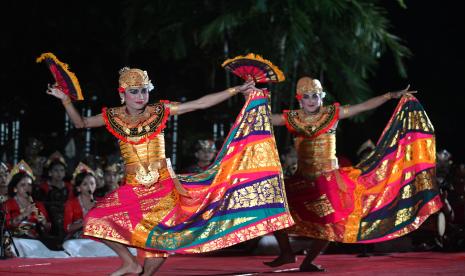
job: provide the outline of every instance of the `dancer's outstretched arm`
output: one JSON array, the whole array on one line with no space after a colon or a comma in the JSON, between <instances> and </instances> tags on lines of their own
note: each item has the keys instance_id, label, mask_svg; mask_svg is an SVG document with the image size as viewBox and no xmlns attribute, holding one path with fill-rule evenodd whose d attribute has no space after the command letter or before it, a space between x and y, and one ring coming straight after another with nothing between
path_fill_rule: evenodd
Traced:
<instances>
[{"instance_id":1,"label":"dancer's outstretched arm","mask_svg":"<svg viewBox=\"0 0 465 276\"><path fill-rule=\"evenodd\" d=\"M182 114L201 109L205 109L215 105L225 100L238 93L246 93L250 89L255 89L254 82L252 81L248 81L242 85L230 88L220 92L209 94L198 99L179 104L177 107L175 114L179 115Z\"/></svg>"},{"instance_id":2,"label":"dancer's outstretched arm","mask_svg":"<svg viewBox=\"0 0 465 276\"><path fill-rule=\"evenodd\" d=\"M412 94L418 91L409 91L410 84L404 89L399 91L393 92L388 92L380 96L375 97L368 100L362 103L351 106L344 106L339 114L339 119L343 119L351 117L363 112L374 109L378 107L386 102L391 99L397 99L408 93Z\"/></svg>"},{"instance_id":3,"label":"dancer's outstretched arm","mask_svg":"<svg viewBox=\"0 0 465 276\"><path fill-rule=\"evenodd\" d=\"M64 107L68 115L73 123L75 128L90 128L104 126L104 121L101 113L97 115L89 117L82 117L76 109L73 104L69 96L64 93L55 85L51 86L49 83L47 91L46 90L47 94L51 95L61 100Z\"/></svg>"}]
</instances>

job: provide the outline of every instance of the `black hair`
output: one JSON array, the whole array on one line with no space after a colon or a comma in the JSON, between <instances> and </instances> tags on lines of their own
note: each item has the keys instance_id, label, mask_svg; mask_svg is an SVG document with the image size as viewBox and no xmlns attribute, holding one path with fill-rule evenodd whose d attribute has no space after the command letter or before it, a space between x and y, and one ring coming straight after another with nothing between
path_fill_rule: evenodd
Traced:
<instances>
[{"instance_id":1,"label":"black hair","mask_svg":"<svg viewBox=\"0 0 465 276\"><path fill-rule=\"evenodd\" d=\"M32 177L28 174L25 172L20 172L16 174L12 177L12 178L8 184L8 196L10 197L14 197L16 194L17 193L13 190L17 187L18 184L23 178L28 177L32 179Z\"/></svg>"},{"instance_id":2,"label":"black hair","mask_svg":"<svg viewBox=\"0 0 465 276\"><path fill-rule=\"evenodd\" d=\"M51 162L46 168L45 176L46 174L47 178L50 178L49 174L50 172L55 166L60 165L64 167L65 171L65 178L67 173L66 174L67 165L58 159L56 159L52 161Z\"/></svg>"},{"instance_id":3,"label":"black hair","mask_svg":"<svg viewBox=\"0 0 465 276\"><path fill-rule=\"evenodd\" d=\"M94 174L89 172L82 172L78 174L77 174L75 178L74 179L74 183L73 187L74 193L75 195L79 195L81 193L77 189L82 183L85 178L90 175L90 176L94 177L95 180L97 180Z\"/></svg>"}]
</instances>

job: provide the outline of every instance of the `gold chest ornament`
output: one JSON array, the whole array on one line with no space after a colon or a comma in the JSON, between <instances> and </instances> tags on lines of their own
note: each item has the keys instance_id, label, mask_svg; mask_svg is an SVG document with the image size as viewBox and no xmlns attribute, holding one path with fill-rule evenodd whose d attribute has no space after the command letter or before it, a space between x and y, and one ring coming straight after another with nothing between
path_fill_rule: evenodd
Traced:
<instances>
[{"instance_id":1,"label":"gold chest ornament","mask_svg":"<svg viewBox=\"0 0 465 276\"><path fill-rule=\"evenodd\" d=\"M141 184L148 188L153 184L157 182L159 178L160 174L159 176L158 168L154 168L151 163L147 169L141 164L139 164L138 169L137 167L135 179Z\"/></svg>"}]
</instances>

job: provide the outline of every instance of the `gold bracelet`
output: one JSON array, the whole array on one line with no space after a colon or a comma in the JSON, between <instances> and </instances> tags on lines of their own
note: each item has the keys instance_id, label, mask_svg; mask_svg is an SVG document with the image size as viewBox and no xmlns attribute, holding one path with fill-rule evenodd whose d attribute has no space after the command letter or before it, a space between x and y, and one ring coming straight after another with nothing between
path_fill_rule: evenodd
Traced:
<instances>
[{"instance_id":1,"label":"gold bracelet","mask_svg":"<svg viewBox=\"0 0 465 276\"><path fill-rule=\"evenodd\" d=\"M238 91L234 86L233 88L229 88L227 89L228 93L232 96L236 95L238 92Z\"/></svg>"},{"instance_id":2,"label":"gold bracelet","mask_svg":"<svg viewBox=\"0 0 465 276\"><path fill-rule=\"evenodd\" d=\"M383 97L388 100L392 99L392 97L391 92L388 92L384 94Z\"/></svg>"},{"instance_id":3,"label":"gold bracelet","mask_svg":"<svg viewBox=\"0 0 465 276\"><path fill-rule=\"evenodd\" d=\"M63 102L62 100L62 104L65 106L71 104L72 102L70 98L66 98Z\"/></svg>"},{"instance_id":4,"label":"gold bracelet","mask_svg":"<svg viewBox=\"0 0 465 276\"><path fill-rule=\"evenodd\" d=\"M350 105L345 105L344 107L343 105L342 111L343 109L343 114L346 115L349 113L349 109Z\"/></svg>"},{"instance_id":5,"label":"gold bracelet","mask_svg":"<svg viewBox=\"0 0 465 276\"><path fill-rule=\"evenodd\" d=\"M177 115L178 109L180 103L178 102L171 102L169 105L170 110L170 114L173 115Z\"/></svg>"}]
</instances>

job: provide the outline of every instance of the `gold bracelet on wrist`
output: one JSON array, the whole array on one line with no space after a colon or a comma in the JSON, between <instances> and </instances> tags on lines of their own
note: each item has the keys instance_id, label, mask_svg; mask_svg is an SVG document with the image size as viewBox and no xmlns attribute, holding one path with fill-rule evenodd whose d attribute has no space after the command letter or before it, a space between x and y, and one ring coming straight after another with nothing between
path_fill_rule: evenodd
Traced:
<instances>
[{"instance_id":1,"label":"gold bracelet on wrist","mask_svg":"<svg viewBox=\"0 0 465 276\"><path fill-rule=\"evenodd\" d=\"M237 94L238 90L234 87L230 88L227 89L227 90L230 95L233 96Z\"/></svg>"},{"instance_id":2,"label":"gold bracelet on wrist","mask_svg":"<svg viewBox=\"0 0 465 276\"><path fill-rule=\"evenodd\" d=\"M179 106L180 103L178 102L172 102L169 104L170 114L173 115L177 115Z\"/></svg>"},{"instance_id":3,"label":"gold bracelet on wrist","mask_svg":"<svg viewBox=\"0 0 465 276\"><path fill-rule=\"evenodd\" d=\"M342 110L344 115L347 115L349 113L349 109L350 105L347 105L343 106Z\"/></svg>"},{"instance_id":4,"label":"gold bracelet on wrist","mask_svg":"<svg viewBox=\"0 0 465 276\"><path fill-rule=\"evenodd\" d=\"M70 98L66 98L66 99L62 101L62 104L65 106L71 104L71 102L72 102Z\"/></svg>"}]
</instances>

